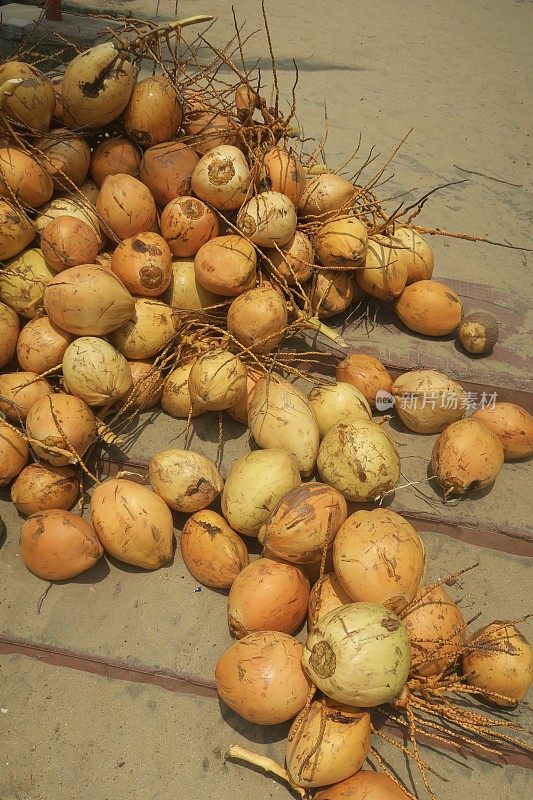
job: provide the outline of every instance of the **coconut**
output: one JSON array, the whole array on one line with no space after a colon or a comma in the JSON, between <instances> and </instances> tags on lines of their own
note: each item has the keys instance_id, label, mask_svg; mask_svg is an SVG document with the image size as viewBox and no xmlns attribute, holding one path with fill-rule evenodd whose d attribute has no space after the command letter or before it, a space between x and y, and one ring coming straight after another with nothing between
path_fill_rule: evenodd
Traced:
<instances>
[{"instance_id":1,"label":"coconut","mask_svg":"<svg viewBox=\"0 0 533 800\"><path fill-rule=\"evenodd\" d=\"M315 466L319 444L320 432L317 420L305 396L293 385L276 374L272 373L257 380L249 406L249 425L252 435L259 446L263 448L279 448L289 451L296 459L300 472L305 476L311 475Z\"/></svg>"},{"instance_id":2,"label":"coconut","mask_svg":"<svg viewBox=\"0 0 533 800\"><path fill-rule=\"evenodd\" d=\"M394 232L394 245L396 249L396 257L407 265L407 285L420 280L427 280L432 278L434 263L433 253L431 247L421 235L412 229L407 227L397 227Z\"/></svg>"},{"instance_id":3,"label":"coconut","mask_svg":"<svg viewBox=\"0 0 533 800\"><path fill-rule=\"evenodd\" d=\"M349 383L338 382L333 384L323 385L313 388L308 395L308 401L315 414L320 428L321 436L324 436L331 426L339 422L351 419L371 419L371 410L368 402L362 393Z\"/></svg>"},{"instance_id":4,"label":"coconut","mask_svg":"<svg viewBox=\"0 0 533 800\"><path fill-rule=\"evenodd\" d=\"M40 249L33 248L26 251L9 262L7 266L0 271L0 301L9 306L21 316L30 319L40 316L43 310L43 298L45 289L55 276L55 272L46 264Z\"/></svg>"},{"instance_id":5,"label":"coconut","mask_svg":"<svg viewBox=\"0 0 533 800\"><path fill-rule=\"evenodd\" d=\"M460 384L444 374L433 370L415 370L402 375L393 383L392 392L396 400L395 408L405 426L418 433L439 433L448 425L462 418L465 412L464 391Z\"/></svg>"},{"instance_id":6,"label":"coconut","mask_svg":"<svg viewBox=\"0 0 533 800\"><path fill-rule=\"evenodd\" d=\"M463 317L463 307L460 299L454 290L444 284L431 280L420 280L406 287L401 294L396 304L396 312L403 323L411 330L429 336L444 336L454 331L461 322Z\"/></svg>"},{"instance_id":7,"label":"coconut","mask_svg":"<svg viewBox=\"0 0 533 800\"><path fill-rule=\"evenodd\" d=\"M280 247L288 243L295 234L297 222L295 207L289 198L278 192L262 192L252 198L242 206L237 217L237 227L250 241L259 246L269 248Z\"/></svg>"},{"instance_id":8,"label":"coconut","mask_svg":"<svg viewBox=\"0 0 533 800\"><path fill-rule=\"evenodd\" d=\"M35 66L16 60L9 60L0 66L0 86L11 79L18 82L4 96L2 102L2 109L8 118L32 131L45 132L49 129L56 108L56 97L53 85Z\"/></svg>"},{"instance_id":9,"label":"coconut","mask_svg":"<svg viewBox=\"0 0 533 800\"><path fill-rule=\"evenodd\" d=\"M131 391L133 384L130 368L124 356L107 342L100 338L87 336L78 338L67 347L62 361L63 378L66 388L74 395L82 399L90 406L99 406L111 404Z\"/></svg>"},{"instance_id":10,"label":"coconut","mask_svg":"<svg viewBox=\"0 0 533 800\"><path fill-rule=\"evenodd\" d=\"M184 311L199 310L217 305L226 299L205 289L198 281L195 274L195 258L174 258L171 263L172 275L170 285L161 298L164 302L177 311Z\"/></svg>"},{"instance_id":11,"label":"coconut","mask_svg":"<svg viewBox=\"0 0 533 800\"><path fill-rule=\"evenodd\" d=\"M325 435L320 446L317 463L319 473L324 481L335 488L348 499L355 502L375 501L396 487L400 473L400 458L393 443L380 426L368 420L362 419L339 422L332 426Z\"/></svg>"},{"instance_id":12,"label":"coconut","mask_svg":"<svg viewBox=\"0 0 533 800\"><path fill-rule=\"evenodd\" d=\"M232 302L228 310L227 319L228 332L245 348L249 348L252 352L261 354L270 352L282 341L287 328L288 314L285 301L276 290L265 284L243 293Z\"/></svg>"},{"instance_id":13,"label":"coconut","mask_svg":"<svg viewBox=\"0 0 533 800\"><path fill-rule=\"evenodd\" d=\"M398 252L393 245L393 240L385 236L375 236L369 243L364 265L356 271L356 279L359 286L365 293L382 300L390 300L399 297L402 293L406 285L408 274L408 270L406 262L398 256Z\"/></svg>"},{"instance_id":14,"label":"coconut","mask_svg":"<svg viewBox=\"0 0 533 800\"><path fill-rule=\"evenodd\" d=\"M315 271L315 276L309 294L309 299L313 313L320 318L328 318L344 311L348 308L353 298L353 277L351 272L336 269L332 270L320 269Z\"/></svg>"},{"instance_id":15,"label":"coconut","mask_svg":"<svg viewBox=\"0 0 533 800\"><path fill-rule=\"evenodd\" d=\"M100 249L103 247L105 238L100 228L98 216L92 203L93 202L89 196L85 199L84 197L61 196L55 198L49 203L42 207L39 214L35 220L35 227L40 234L48 224L54 219L68 215L76 218L87 224L95 233L98 239Z\"/></svg>"},{"instance_id":16,"label":"coconut","mask_svg":"<svg viewBox=\"0 0 533 800\"><path fill-rule=\"evenodd\" d=\"M148 188L140 181L130 175L121 174L107 176L103 182L96 203L96 208L105 230L119 239L126 239L142 232L150 231L156 219L156 208L154 199Z\"/></svg>"},{"instance_id":17,"label":"coconut","mask_svg":"<svg viewBox=\"0 0 533 800\"><path fill-rule=\"evenodd\" d=\"M37 160L27 153L11 147L0 148L0 196L10 199L15 196L19 202L31 208L37 208L49 201L52 196L54 187L52 179L46 170Z\"/></svg>"},{"instance_id":18,"label":"coconut","mask_svg":"<svg viewBox=\"0 0 533 800\"><path fill-rule=\"evenodd\" d=\"M44 307L51 321L64 330L77 335L102 336L118 328L124 323L134 317L135 309L134 300L119 279L108 269L94 265L82 265L62 271L47 285L44 297Z\"/></svg>"},{"instance_id":19,"label":"coconut","mask_svg":"<svg viewBox=\"0 0 533 800\"><path fill-rule=\"evenodd\" d=\"M326 173L310 177L306 180L306 186L298 205L298 212L307 220L319 220L323 221L335 215L341 210L346 212L352 204L356 189L351 182L335 174Z\"/></svg>"},{"instance_id":20,"label":"coconut","mask_svg":"<svg viewBox=\"0 0 533 800\"><path fill-rule=\"evenodd\" d=\"M125 137L116 137L105 139L94 148L91 158L90 167L90 174L99 187L107 176L118 174L128 174L134 177L138 177L141 160L141 155L138 148Z\"/></svg>"},{"instance_id":21,"label":"coconut","mask_svg":"<svg viewBox=\"0 0 533 800\"><path fill-rule=\"evenodd\" d=\"M313 271L314 251L309 237L298 229L292 238L282 247L264 250L264 260L267 270L273 271L279 277L287 281L287 285L294 285L298 282L303 283L311 277Z\"/></svg>"},{"instance_id":22,"label":"coconut","mask_svg":"<svg viewBox=\"0 0 533 800\"><path fill-rule=\"evenodd\" d=\"M183 115L182 106L175 87L166 76L151 76L139 82L135 85L128 104L123 114L124 125L129 136L138 144L145 148L174 139L180 127Z\"/></svg>"},{"instance_id":23,"label":"coconut","mask_svg":"<svg viewBox=\"0 0 533 800\"><path fill-rule=\"evenodd\" d=\"M134 317L109 334L109 340L117 350L128 359L146 359L156 355L168 344L176 332L172 310L168 305L152 298L136 298L135 303L135 310Z\"/></svg>"},{"instance_id":24,"label":"coconut","mask_svg":"<svg viewBox=\"0 0 533 800\"><path fill-rule=\"evenodd\" d=\"M321 226L315 237L315 245L317 257L322 265L330 269L345 270L351 270L360 266L366 255L368 238L367 229L363 222L354 217L342 217L328 222Z\"/></svg>"},{"instance_id":25,"label":"coconut","mask_svg":"<svg viewBox=\"0 0 533 800\"><path fill-rule=\"evenodd\" d=\"M100 246L99 238L92 227L78 218L69 215L65 215L52 220L43 230L41 234L41 249L45 260L49 267L58 272L78 265L95 263Z\"/></svg>"},{"instance_id":26,"label":"coconut","mask_svg":"<svg viewBox=\"0 0 533 800\"><path fill-rule=\"evenodd\" d=\"M113 40L95 46L77 55L68 65L63 77L62 88L62 100L65 123L69 128L101 128L116 119L125 108L129 100L136 81L139 69L138 65L129 61L127 53L120 51Z\"/></svg>"},{"instance_id":27,"label":"coconut","mask_svg":"<svg viewBox=\"0 0 533 800\"><path fill-rule=\"evenodd\" d=\"M212 293L225 296L235 297L254 287L256 279L256 253L253 245L241 236L233 235L226 235L213 238L201 247L195 256L194 265L196 278L203 288Z\"/></svg>"},{"instance_id":28,"label":"coconut","mask_svg":"<svg viewBox=\"0 0 533 800\"><path fill-rule=\"evenodd\" d=\"M91 155L89 146L83 137L74 134L66 128L61 128L52 130L49 135L35 142L35 146L42 153L42 164L52 178L56 189L72 191L72 183L80 187L86 179L89 169Z\"/></svg>"},{"instance_id":29,"label":"coconut","mask_svg":"<svg viewBox=\"0 0 533 800\"><path fill-rule=\"evenodd\" d=\"M14 257L23 251L32 241L35 238L36 230L33 224L23 211L11 203L4 199L0 199L0 260L5 260Z\"/></svg>"},{"instance_id":30,"label":"coconut","mask_svg":"<svg viewBox=\"0 0 533 800\"><path fill-rule=\"evenodd\" d=\"M191 185L192 173L199 160L194 150L182 142L170 141L153 146L146 150L142 159L139 172L140 179L149 189L158 204L165 206L172 200L181 196L190 196L192 192Z\"/></svg>"}]
</instances>

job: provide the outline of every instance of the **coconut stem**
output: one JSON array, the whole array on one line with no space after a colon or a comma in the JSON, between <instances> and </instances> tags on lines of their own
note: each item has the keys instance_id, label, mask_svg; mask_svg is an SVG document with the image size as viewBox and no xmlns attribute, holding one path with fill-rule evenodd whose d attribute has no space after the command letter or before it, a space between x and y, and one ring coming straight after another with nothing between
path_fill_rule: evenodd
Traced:
<instances>
[{"instance_id":1,"label":"coconut stem","mask_svg":"<svg viewBox=\"0 0 533 800\"><path fill-rule=\"evenodd\" d=\"M226 758L237 759L258 767L268 773L275 775L287 783L305 799L306 792L300 787L295 786L292 782L286 770L279 765L272 759L249 751L237 745L232 745L226 754Z\"/></svg>"},{"instance_id":2,"label":"coconut stem","mask_svg":"<svg viewBox=\"0 0 533 800\"><path fill-rule=\"evenodd\" d=\"M181 29L185 27L211 21L215 18L209 15L196 15L172 22L151 30L150 30L136 38L135 43L143 41L143 40L167 34L176 30L179 35Z\"/></svg>"},{"instance_id":3,"label":"coconut stem","mask_svg":"<svg viewBox=\"0 0 533 800\"><path fill-rule=\"evenodd\" d=\"M342 337L331 328L319 320L318 317L307 317L302 313L300 317L304 326L316 331L328 338L341 347L348 348L348 345Z\"/></svg>"},{"instance_id":4,"label":"coconut stem","mask_svg":"<svg viewBox=\"0 0 533 800\"><path fill-rule=\"evenodd\" d=\"M169 24L169 27L173 29L177 27L180 28L211 21L215 18L211 15L193 15L176 21Z\"/></svg>"},{"instance_id":5,"label":"coconut stem","mask_svg":"<svg viewBox=\"0 0 533 800\"><path fill-rule=\"evenodd\" d=\"M0 87L0 106L2 105L4 97L8 97L12 95L14 89L24 81L21 79L9 79L3 83Z\"/></svg>"}]
</instances>

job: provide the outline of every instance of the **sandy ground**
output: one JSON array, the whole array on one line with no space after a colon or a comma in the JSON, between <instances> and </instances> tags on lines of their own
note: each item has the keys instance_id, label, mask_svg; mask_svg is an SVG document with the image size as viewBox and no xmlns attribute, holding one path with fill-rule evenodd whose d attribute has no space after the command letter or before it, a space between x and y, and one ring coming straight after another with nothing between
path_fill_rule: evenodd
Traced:
<instances>
[{"instance_id":1,"label":"sandy ground","mask_svg":"<svg viewBox=\"0 0 533 800\"><path fill-rule=\"evenodd\" d=\"M381 153L375 164L382 164L412 127L411 133L395 159L390 180L381 193L392 195L409 190L410 202L441 183L469 179L435 195L423 211L422 224L467 232L530 247L531 105L529 96L531 3L507 0L396 1L378 5L371 1L325 3L271 0L268 6L281 90L288 94L294 78L293 57L299 65L298 115L307 136L323 136L325 101L330 128L325 150L328 164L337 167L362 142L349 172L355 172L373 145ZM222 761L226 747L235 741L281 759L286 726L266 729L244 724L214 700L172 694L156 687L138 685L42 664L21 656L0 656L0 800L227 800L264 800L289 796L284 787L257 773ZM0 543L0 631L5 635L160 669L183 669L209 679L219 654L229 645L223 596L206 590L198 593L178 554L171 568L148 574L103 561L83 578L53 587L38 610L44 584L25 570L16 552L20 518L0 493L0 514L7 522L7 539ZM504 340L493 361L453 360L453 368L465 379L491 383L491 371L520 389L531 389L528 371L531 296L527 252L435 237L436 275L469 284L472 304L479 302L482 283L488 288L493 311L504 316ZM530 606L530 561L461 544L430 533L425 538L432 560L432 575L439 576L478 559L481 565L460 591L467 617L482 609L484 622L498 616L520 617ZM531 794L531 771L428 752L432 766L449 780L434 779L439 800L463 798L475 791L508 800ZM462 506L470 524L529 525L530 465L506 465L506 475L488 496ZM231 36L231 4L225 0L181 0L178 14L211 13L218 17L208 36L212 42L223 43ZM99 7L170 19L174 16L174 2L106 0ZM180 431L167 422L149 426L131 454L147 455L167 446ZM406 360L414 355L405 338L395 330L379 333L380 343ZM236 14L251 32L261 26L259 2L235 2ZM404 452L427 460L431 442L393 431ZM248 61L268 70L264 34L260 33L248 42ZM230 429L224 463L249 446L241 429ZM198 445L207 453L214 452L216 437L210 428L198 430ZM386 757L409 782L403 761L385 745ZM415 353L423 362L432 352L423 340ZM84 9L89 4L75 0L70 4Z\"/></svg>"}]
</instances>

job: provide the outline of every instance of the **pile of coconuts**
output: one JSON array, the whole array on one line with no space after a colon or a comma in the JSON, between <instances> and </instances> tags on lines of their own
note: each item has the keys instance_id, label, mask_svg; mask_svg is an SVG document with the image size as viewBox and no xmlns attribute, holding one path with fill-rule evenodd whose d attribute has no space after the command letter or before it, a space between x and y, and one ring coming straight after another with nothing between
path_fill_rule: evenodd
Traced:
<instances>
[{"instance_id":1,"label":"pile of coconuts","mask_svg":"<svg viewBox=\"0 0 533 800\"><path fill-rule=\"evenodd\" d=\"M90 569L104 554L151 571L171 563L175 552L173 510L188 514L179 539L182 558L193 576L205 586L228 590L228 627L236 640L217 664L216 675L220 698L245 720L268 725L295 719L287 740L285 769L236 748L231 754L274 771L302 795L327 800L412 797L390 773L361 770L371 747L372 709L386 705L416 716L423 695L427 713L439 715L437 695L457 685L501 708L522 701L533 678L532 650L512 621L497 621L473 633L441 584L427 584L424 543L406 519L378 505L399 484L400 457L382 417L371 418L380 392L392 395L401 422L416 434L439 434L431 456L431 472L448 498L489 487L506 461L527 458L533 451L533 421L525 408L498 402L466 418L461 384L432 369L408 372L393 381L384 365L366 353L351 353L338 363L334 382L313 374L313 358L293 344L303 329L343 345L341 337L323 321L370 297L392 304L407 329L430 336L456 335L469 354L488 354L498 338L497 321L482 312L464 317L462 301L451 288L433 279L434 253L415 225L378 215L372 189L340 177L299 146L297 128L254 89L252 76L237 73L232 95L175 64L158 62L156 43L208 18L195 17L161 28L124 21L124 34L78 55L57 74L49 75L16 58L0 65L0 480L22 517L19 552L26 567L45 581L64 580ZM162 413L188 421L207 412L226 413L248 428L258 449L221 469L202 453L170 448L153 456L148 467L149 486L119 477L100 482L91 472L88 457L143 411L160 406ZM468 720L457 711L452 720L467 738L485 729L482 714ZM141 61L153 56L155 75L139 80ZM251 561L246 536L262 543L262 557ZM87 519L82 516L83 489L93 485ZM308 618L308 636L303 645L294 635ZM348 513L347 501L377 507Z\"/></svg>"}]
</instances>

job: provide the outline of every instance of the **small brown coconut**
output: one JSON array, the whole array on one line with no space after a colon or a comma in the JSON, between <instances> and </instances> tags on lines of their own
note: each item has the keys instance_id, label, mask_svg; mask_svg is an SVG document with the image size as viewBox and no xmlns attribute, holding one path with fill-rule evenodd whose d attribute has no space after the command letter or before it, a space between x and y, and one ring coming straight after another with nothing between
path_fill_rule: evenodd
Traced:
<instances>
[{"instance_id":1,"label":"small brown coconut","mask_svg":"<svg viewBox=\"0 0 533 800\"><path fill-rule=\"evenodd\" d=\"M78 218L69 215L65 215L54 219L46 225L41 234L41 250L47 264L57 272L76 266L95 263L100 247L100 242L93 228Z\"/></svg>"},{"instance_id":2,"label":"small brown coconut","mask_svg":"<svg viewBox=\"0 0 533 800\"><path fill-rule=\"evenodd\" d=\"M411 330L427 336L446 336L456 329L463 319L463 307L460 299L454 290L444 284L431 280L422 280L405 287L396 304L396 312L403 323Z\"/></svg>"},{"instance_id":3,"label":"small brown coconut","mask_svg":"<svg viewBox=\"0 0 533 800\"><path fill-rule=\"evenodd\" d=\"M248 86L244 84L240 84L235 91L235 107L238 113L240 119L246 119L253 111L257 106L259 99L257 93Z\"/></svg>"},{"instance_id":4,"label":"small brown coconut","mask_svg":"<svg viewBox=\"0 0 533 800\"><path fill-rule=\"evenodd\" d=\"M242 294L231 303L227 316L227 322L228 332L238 340L245 348L249 348L252 352L262 354L272 351L282 340L287 326L288 316L286 304L277 291L269 286L264 285L252 289Z\"/></svg>"},{"instance_id":5,"label":"small brown coconut","mask_svg":"<svg viewBox=\"0 0 533 800\"><path fill-rule=\"evenodd\" d=\"M477 411L472 415L471 419L481 422L493 431L502 443L505 461L511 461L533 455L533 418L527 410L515 404L502 402L492 406L488 406Z\"/></svg>"},{"instance_id":6,"label":"small brown coconut","mask_svg":"<svg viewBox=\"0 0 533 800\"><path fill-rule=\"evenodd\" d=\"M336 369L336 377L338 381L349 383L362 393L372 408L376 408L376 393L380 391L392 393L392 378L382 363L372 356L360 353L347 356L344 360L339 363Z\"/></svg>"},{"instance_id":7,"label":"small brown coconut","mask_svg":"<svg viewBox=\"0 0 533 800\"><path fill-rule=\"evenodd\" d=\"M481 311L469 314L463 319L458 329L458 339L465 350L470 353L478 355L490 353L498 340L499 328L498 323L495 317L488 313Z\"/></svg>"}]
</instances>

